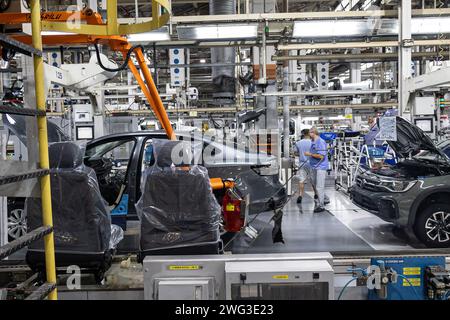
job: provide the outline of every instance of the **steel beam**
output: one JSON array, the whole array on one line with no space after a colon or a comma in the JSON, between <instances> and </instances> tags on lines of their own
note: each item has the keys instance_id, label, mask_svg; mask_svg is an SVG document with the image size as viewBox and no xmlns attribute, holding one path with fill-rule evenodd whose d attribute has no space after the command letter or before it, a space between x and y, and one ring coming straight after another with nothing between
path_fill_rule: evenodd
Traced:
<instances>
[{"instance_id":1,"label":"steel beam","mask_svg":"<svg viewBox=\"0 0 450 320\"><path fill-rule=\"evenodd\" d=\"M256 13L229 15L208 15L186 16L171 16L170 21L171 24L188 24L211 23L223 23L246 22L263 22L267 21L269 22L290 20L325 19L367 18L390 17L398 17L398 10L369 10L367 11L346 11L334 12L336 11L304 12L274 13ZM450 8L445 8L441 9L420 9L412 10L412 16L429 16L450 15ZM122 24L139 23L149 22L152 18L119 18L118 22Z\"/></svg>"},{"instance_id":2,"label":"steel beam","mask_svg":"<svg viewBox=\"0 0 450 320\"><path fill-rule=\"evenodd\" d=\"M263 93L260 95L265 96L283 96L281 97L288 96L330 96L337 97L341 96L366 95L385 94L394 93L398 91L395 89L378 89L376 90L324 90L312 91L290 92L285 92Z\"/></svg>"},{"instance_id":3,"label":"steel beam","mask_svg":"<svg viewBox=\"0 0 450 320\"><path fill-rule=\"evenodd\" d=\"M313 105L293 105L289 106L289 111L302 110L318 110L341 109L349 108L358 110L371 109L385 109L394 107L399 104L396 102L386 102L384 103L351 104L335 104ZM171 109L167 110L167 114L188 113L192 112L199 113L233 113L245 110L252 110L236 106L234 107L224 107L202 108L197 108L177 109L179 110ZM106 116L134 116L141 115L146 116L154 113L150 110L146 109L144 110L111 111L106 112ZM283 112L283 107L278 107L278 112Z\"/></svg>"},{"instance_id":4,"label":"steel beam","mask_svg":"<svg viewBox=\"0 0 450 320\"><path fill-rule=\"evenodd\" d=\"M304 55L282 56L273 56L272 59L274 61L287 61L291 60L298 61L304 64L311 64L323 62L337 63L360 62L371 62L394 61L398 61L398 53L364 53L362 54L338 54L316 55ZM438 52L413 52L412 55L412 60L420 60L424 58L429 58L438 57L440 53ZM440 54L448 55L450 51L446 51Z\"/></svg>"},{"instance_id":5,"label":"steel beam","mask_svg":"<svg viewBox=\"0 0 450 320\"><path fill-rule=\"evenodd\" d=\"M296 43L280 45L277 46L277 49L281 51L288 50L309 50L332 49L364 48L392 47L398 47L400 42L398 41L373 41L369 42L363 41L365 42L337 42L315 43ZM414 40L414 46L429 46L450 45L450 39L442 39L438 40Z\"/></svg>"},{"instance_id":6,"label":"steel beam","mask_svg":"<svg viewBox=\"0 0 450 320\"><path fill-rule=\"evenodd\" d=\"M396 102L392 102L390 103L378 103L356 104L344 104L322 105L306 105L294 106L290 106L290 110L321 110L340 109L344 109L349 108L357 110L374 109L388 109L396 106L399 104Z\"/></svg>"},{"instance_id":7,"label":"steel beam","mask_svg":"<svg viewBox=\"0 0 450 320\"><path fill-rule=\"evenodd\" d=\"M370 10L368 11L353 11L307 12L274 13L257 13L233 15L210 15L188 16L176 16L171 18L171 23L176 24L184 23L221 22L237 22L260 21L258 22L269 21L292 20L315 19L363 18L388 17L397 17L399 13L397 10ZM420 9L411 11L413 16L423 16L446 15L450 14L450 9L446 8L441 9Z\"/></svg>"},{"instance_id":8,"label":"steel beam","mask_svg":"<svg viewBox=\"0 0 450 320\"><path fill-rule=\"evenodd\" d=\"M400 45L399 50L399 74L398 78L399 98L399 115L408 117L409 109L408 107L409 93L407 86L406 80L411 77L412 73L411 69L412 57L412 32L411 27L412 13L411 0L402 0L399 5L399 41Z\"/></svg>"},{"instance_id":9,"label":"steel beam","mask_svg":"<svg viewBox=\"0 0 450 320\"><path fill-rule=\"evenodd\" d=\"M450 67L445 67L447 68L442 68L438 70L418 76L411 78L405 80L407 90L407 94L413 93L417 90L421 90L429 88L437 87L445 85L450 83Z\"/></svg>"}]
</instances>

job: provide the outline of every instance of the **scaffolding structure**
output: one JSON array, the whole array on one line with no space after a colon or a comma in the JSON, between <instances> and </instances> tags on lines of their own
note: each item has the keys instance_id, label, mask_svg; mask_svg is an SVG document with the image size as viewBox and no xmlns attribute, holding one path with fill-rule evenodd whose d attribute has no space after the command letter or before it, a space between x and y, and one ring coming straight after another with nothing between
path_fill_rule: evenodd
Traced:
<instances>
[{"instance_id":1,"label":"scaffolding structure","mask_svg":"<svg viewBox=\"0 0 450 320\"><path fill-rule=\"evenodd\" d=\"M358 137L346 137L345 135L336 139L335 144L334 170L335 172L335 184L336 190L342 190L345 192L349 192L355 181L359 168L362 154L361 151L364 143L362 138Z\"/></svg>"}]
</instances>

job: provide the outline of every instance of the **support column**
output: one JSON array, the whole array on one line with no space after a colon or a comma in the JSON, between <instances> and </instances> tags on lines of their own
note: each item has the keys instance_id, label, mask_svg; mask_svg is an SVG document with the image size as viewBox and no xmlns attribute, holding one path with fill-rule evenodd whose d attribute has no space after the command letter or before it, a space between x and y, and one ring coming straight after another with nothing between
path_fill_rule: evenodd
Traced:
<instances>
[{"instance_id":1,"label":"support column","mask_svg":"<svg viewBox=\"0 0 450 320\"><path fill-rule=\"evenodd\" d=\"M35 91L36 95L36 104L38 110L46 111L46 93L44 83L44 58L34 55L34 70L36 85ZM43 225L53 227L52 206L51 199L50 174L40 178L43 221ZM49 169L48 139L47 128L47 120L46 116L37 116L38 127L39 149L39 160L41 169ZM52 232L44 237L45 254L46 274L48 283L56 284L57 281L56 276L55 259L54 244L54 233ZM40 0L31 0L31 6L32 42L35 49L42 51L41 23ZM48 300L57 300L57 291L56 288L48 295Z\"/></svg>"},{"instance_id":2,"label":"support column","mask_svg":"<svg viewBox=\"0 0 450 320\"><path fill-rule=\"evenodd\" d=\"M361 64L360 62L350 63L350 77L351 83L358 83L362 81L361 72ZM354 49L353 51L352 49L352 54L360 54L362 50L358 49Z\"/></svg>"},{"instance_id":3,"label":"support column","mask_svg":"<svg viewBox=\"0 0 450 320\"><path fill-rule=\"evenodd\" d=\"M283 96L283 133L284 137L283 142L283 151L284 149L283 158L289 158L290 150L290 143L289 139L290 133L290 128L289 124L290 120L290 112L289 108L290 104L290 96ZM290 88L289 81L289 63L288 61L284 63L283 74L283 91L288 92Z\"/></svg>"},{"instance_id":4,"label":"support column","mask_svg":"<svg viewBox=\"0 0 450 320\"><path fill-rule=\"evenodd\" d=\"M411 0L402 0L399 5L399 59L398 82L399 115L411 121L411 112L408 105L409 96L409 92L406 81L412 74L411 70L412 56L412 42L411 25L412 11Z\"/></svg>"},{"instance_id":5,"label":"support column","mask_svg":"<svg viewBox=\"0 0 450 320\"><path fill-rule=\"evenodd\" d=\"M350 80L352 84L354 84L361 83L362 79L361 64L361 62L350 63ZM352 111L352 114L351 119L348 120L353 130L358 130L358 125L357 120ZM351 103L352 104L361 104L362 100L361 96L357 97L353 97ZM353 49L351 54L359 54L361 53L361 49Z\"/></svg>"}]
</instances>

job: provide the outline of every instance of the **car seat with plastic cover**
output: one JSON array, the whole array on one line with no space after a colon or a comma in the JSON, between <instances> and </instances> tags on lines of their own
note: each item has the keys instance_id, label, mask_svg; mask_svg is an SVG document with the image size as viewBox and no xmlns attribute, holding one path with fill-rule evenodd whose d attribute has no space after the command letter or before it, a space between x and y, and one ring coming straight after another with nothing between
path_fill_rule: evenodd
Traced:
<instances>
[{"instance_id":1,"label":"car seat with plastic cover","mask_svg":"<svg viewBox=\"0 0 450 320\"><path fill-rule=\"evenodd\" d=\"M136 207L141 221L141 236L140 240L141 254L141 259L147 255L176 254L218 254L221 245L219 230L221 208L213 194L207 170L203 167L196 165L190 165L187 149L184 142L178 141L158 140L153 140L154 164L145 170L143 177L142 190L142 195Z\"/></svg>"},{"instance_id":2,"label":"car seat with plastic cover","mask_svg":"<svg viewBox=\"0 0 450 320\"><path fill-rule=\"evenodd\" d=\"M83 268L92 269L99 273L106 271L111 263L111 234L111 220L109 211L104 200L101 195L95 173L92 169L83 164L84 148L72 142L52 143L49 150L51 185L56 262L58 267L62 266L77 265ZM33 198L28 198L26 202L26 208L28 219L28 224L30 231L42 225L41 199ZM34 269L42 268L45 263L43 251L43 240L30 245L27 255L27 262Z\"/></svg>"}]
</instances>

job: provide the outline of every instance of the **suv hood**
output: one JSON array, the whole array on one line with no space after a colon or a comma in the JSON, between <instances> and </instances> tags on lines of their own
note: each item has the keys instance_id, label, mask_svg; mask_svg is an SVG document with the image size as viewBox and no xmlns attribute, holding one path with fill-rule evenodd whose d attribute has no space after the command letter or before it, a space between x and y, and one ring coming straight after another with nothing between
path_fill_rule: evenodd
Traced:
<instances>
[{"instance_id":1,"label":"suv hood","mask_svg":"<svg viewBox=\"0 0 450 320\"><path fill-rule=\"evenodd\" d=\"M420 128L413 124L402 118L397 116L396 118L397 136L397 141L388 141L388 143L395 153L403 158L407 158L411 155L414 155L418 153L422 150L426 150L438 155L441 155L444 159L448 159L442 152L424 132Z\"/></svg>"}]
</instances>

